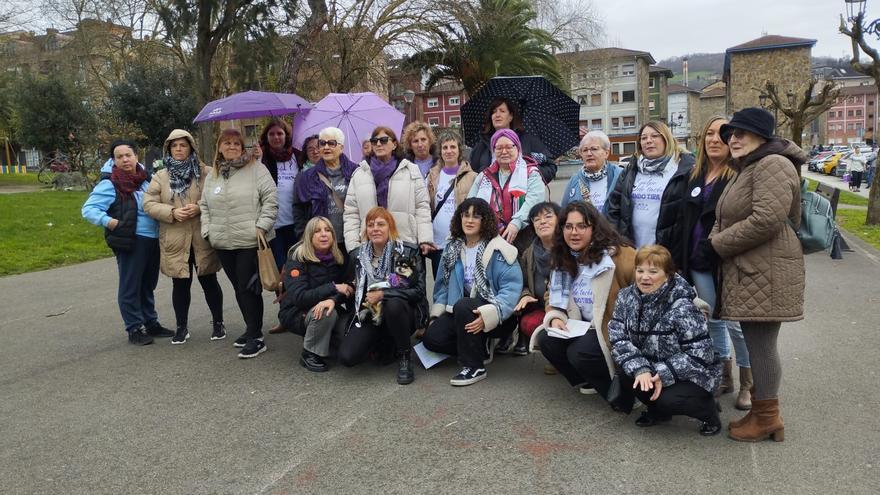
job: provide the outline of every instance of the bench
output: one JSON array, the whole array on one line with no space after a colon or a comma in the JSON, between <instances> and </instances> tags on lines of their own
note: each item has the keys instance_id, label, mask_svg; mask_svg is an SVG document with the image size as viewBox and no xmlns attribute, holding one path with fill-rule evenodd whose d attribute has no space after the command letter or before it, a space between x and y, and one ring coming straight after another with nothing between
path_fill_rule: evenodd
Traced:
<instances>
[{"instance_id":1,"label":"bench","mask_svg":"<svg viewBox=\"0 0 880 495\"><path fill-rule=\"evenodd\" d=\"M836 212L839 200L840 193L839 189L833 186L818 182L815 192L829 200L831 207L836 219Z\"/></svg>"}]
</instances>

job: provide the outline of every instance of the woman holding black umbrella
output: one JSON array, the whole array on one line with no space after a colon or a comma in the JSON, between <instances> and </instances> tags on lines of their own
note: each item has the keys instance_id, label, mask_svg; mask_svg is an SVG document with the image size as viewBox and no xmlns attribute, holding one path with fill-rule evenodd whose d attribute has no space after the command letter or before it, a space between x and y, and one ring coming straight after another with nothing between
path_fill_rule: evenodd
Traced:
<instances>
[{"instance_id":1,"label":"woman holding black umbrella","mask_svg":"<svg viewBox=\"0 0 880 495\"><path fill-rule=\"evenodd\" d=\"M516 132L522 145L522 153L536 162L544 182L549 183L556 176L557 166L552 160L551 153L543 143L535 136L525 131L519 107L516 103L506 97L496 97L491 103L482 128L479 140L473 148L470 157L470 163L475 172L480 172L493 163L494 155L490 142L493 134L497 131L503 129L511 129Z\"/></svg>"}]
</instances>

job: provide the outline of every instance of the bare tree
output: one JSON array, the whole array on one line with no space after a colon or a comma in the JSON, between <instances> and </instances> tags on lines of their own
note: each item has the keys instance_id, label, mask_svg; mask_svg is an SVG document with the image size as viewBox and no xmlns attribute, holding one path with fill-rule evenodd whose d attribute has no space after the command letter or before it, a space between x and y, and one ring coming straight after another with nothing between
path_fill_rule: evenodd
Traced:
<instances>
[{"instance_id":1,"label":"bare tree","mask_svg":"<svg viewBox=\"0 0 880 495\"><path fill-rule=\"evenodd\" d=\"M874 47L870 46L865 38L865 34L877 33L877 21L865 26L864 12L859 12L856 16L849 18L847 22L841 14L839 31L851 39L852 55L850 63L854 70L871 77L880 92L880 54ZM866 225L880 225L880 174L876 174L870 187ZM870 58L870 62L862 62L861 57L862 52Z\"/></svg>"},{"instance_id":2,"label":"bare tree","mask_svg":"<svg viewBox=\"0 0 880 495\"><path fill-rule=\"evenodd\" d=\"M530 0L537 14L535 26L546 31L561 44L562 51L571 51L603 47L604 39L604 28L598 15L594 10L592 2L586 1L564 0Z\"/></svg>"},{"instance_id":3,"label":"bare tree","mask_svg":"<svg viewBox=\"0 0 880 495\"><path fill-rule=\"evenodd\" d=\"M783 116L777 126L789 126L792 141L799 146L802 146L802 135L805 127L835 104L840 92L840 90L833 81L825 81L821 89L814 94L815 87L818 81L814 79L802 91L797 93L789 91L784 95L780 95L779 87L767 80L762 88L753 88L768 96L773 108L777 109Z\"/></svg>"}]
</instances>

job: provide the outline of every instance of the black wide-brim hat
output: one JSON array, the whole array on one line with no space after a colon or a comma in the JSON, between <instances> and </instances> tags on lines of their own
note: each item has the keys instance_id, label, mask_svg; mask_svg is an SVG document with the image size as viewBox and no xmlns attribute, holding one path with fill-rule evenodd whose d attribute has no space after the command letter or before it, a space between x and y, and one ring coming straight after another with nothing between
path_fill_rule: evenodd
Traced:
<instances>
[{"instance_id":1,"label":"black wide-brim hat","mask_svg":"<svg viewBox=\"0 0 880 495\"><path fill-rule=\"evenodd\" d=\"M740 129L748 131L768 140L773 138L775 127L775 120L772 114L765 109L754 107L749 107L734 113L732 119L726 124L722 125L719 132L722 140L725 144L728 144L729 139L735 129Z\"/></svg>"}]
</instances>

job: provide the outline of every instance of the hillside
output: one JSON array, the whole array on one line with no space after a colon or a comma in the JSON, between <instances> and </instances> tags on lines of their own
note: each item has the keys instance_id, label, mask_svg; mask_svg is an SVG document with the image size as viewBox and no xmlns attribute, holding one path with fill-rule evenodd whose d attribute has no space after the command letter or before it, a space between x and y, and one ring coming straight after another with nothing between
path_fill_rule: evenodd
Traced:
<instances>
[{"instance_id":1,"label":"hillside","mask_svg":"<svg viewBox=\"0 0 880 495\"><path fill-rule=\"evenodd\" d=\"M684 58L688 57L689 79L689 86L696 88L700 88L718 79L722 76L725 53L698 53L674 57L658 61L657 65L671 69L676 76L669 82L682 84L682 63ZM847 59L837 59L830 57L813 57L812 62L814 66L850 67Z\"/></svg>"}]
</instances>

